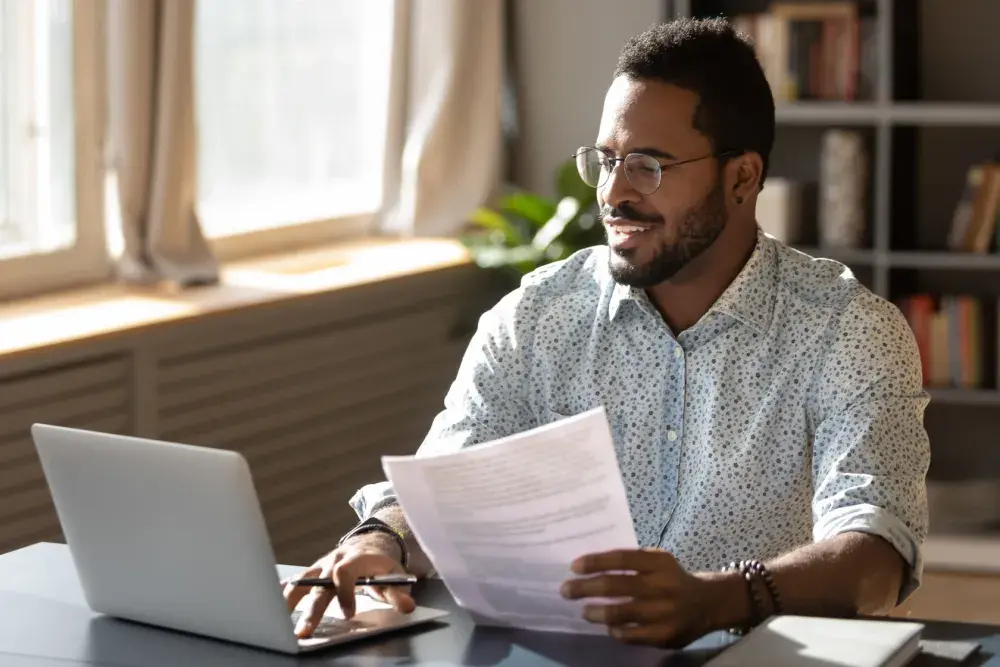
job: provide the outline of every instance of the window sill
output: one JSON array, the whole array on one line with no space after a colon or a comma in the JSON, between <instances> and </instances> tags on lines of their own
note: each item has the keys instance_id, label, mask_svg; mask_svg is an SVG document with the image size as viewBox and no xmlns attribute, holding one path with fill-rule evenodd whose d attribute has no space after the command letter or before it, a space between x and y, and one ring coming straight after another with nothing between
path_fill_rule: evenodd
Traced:
<instances>
[{"instance_id":1,"label":"window sill","mask_svg":"<svg viewBox=\"0 0 1000 667\"><path fill-rule=\"evenodd\" d=\"M255 307L386 280L469 264L470 258L460 242L449 239L411 239L365 238L289 253L271 255L224 264L220 285L180 291L161 286L142 287L113 284L62 292L0 304L0 360L56 347L222 312Z\"/></svg>"}]
</instances>

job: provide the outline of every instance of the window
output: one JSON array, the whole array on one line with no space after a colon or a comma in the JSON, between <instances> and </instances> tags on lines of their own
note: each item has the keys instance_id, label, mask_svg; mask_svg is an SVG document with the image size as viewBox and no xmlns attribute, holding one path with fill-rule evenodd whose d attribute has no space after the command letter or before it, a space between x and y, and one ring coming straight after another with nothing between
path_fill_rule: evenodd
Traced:
<instances>
[{"instance_id":1,"label":"window","mask_svg":"<svg viewBox=\"0 0 1000 667\"><path fill-rule=\"evenodd\" d=\"M95 184L99 182L99 142L96 135L96 90L95 18L88 9L97 3L71 0L0 0L0 295L5 296L81 282L107 273L108 264L103 242L103 222Z\"/></svg>"},{"instance_id":2,"label":"window","mask_svg":"<svg viewBox=\"0 0 1000 667\"><path fill-rule=\"evenodd\" d=\"M0 257L44 252L71 246L75 238L72 160L73 116L71 68L72 64L72 42L68 3L64 1L28 3L4 0L0 4L0 92L4 99L0 112Z\"/></svg>"},{"instance_id":3,"label":"window","mask_svg":"<svg viewBox=\"0 0 1000 667\"><path fill-rule=\"evenodd\" d=\"M195 28L195 89L198 136L198 209L206 236L217 239L267 230L291 233L289 227L321 222L333 228L366 213L369 220L381 203L382 175L388 118L394 1L388 0L213 0L198 3Z\"/></svg>"}]
</instances>

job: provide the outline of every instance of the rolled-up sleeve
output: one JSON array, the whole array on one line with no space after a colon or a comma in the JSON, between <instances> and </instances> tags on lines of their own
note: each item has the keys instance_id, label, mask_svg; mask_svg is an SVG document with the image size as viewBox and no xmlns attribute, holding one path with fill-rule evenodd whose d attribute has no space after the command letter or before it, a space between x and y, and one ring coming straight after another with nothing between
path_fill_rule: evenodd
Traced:
<instances>
[{"instance_id":1,"label":"rolled-up sleeve","mask_svg":"<svg viewBox=\"0 0 1000 667\"><path fill-rule=\"evenodd\" d=\"M898 601L903 601L919 586L923 570L922 547L928 528L926 477L930 459L929 439L922 420L929 398L923 389L920 358L913 334L898 308L868 292L854 298L842 314L818 379L819 420L813 444L813 494L814 539L818 541L853 530L881 536L899 552L909 567Z\"/></svg>"},{"instance_id":2,"label":"rolled-up sleeve","mask_svg":"<svg viewBox=\"0 0 1000 667\"><path fill-rule=\"evenodd\" d=\"M445 397L443 410L437 414L425 438L417 451L418 456L455 451L527 430L535 425L533 414L523 399L523 388L526 351L529 347L526 337L523 317L525 292L524 286L506 297L480 318L478 328L466 350L456 376ZM364 486L355 493L349 502L359 517L364 519L397 499L388 480Z\"/></svg>"}]
</instances>

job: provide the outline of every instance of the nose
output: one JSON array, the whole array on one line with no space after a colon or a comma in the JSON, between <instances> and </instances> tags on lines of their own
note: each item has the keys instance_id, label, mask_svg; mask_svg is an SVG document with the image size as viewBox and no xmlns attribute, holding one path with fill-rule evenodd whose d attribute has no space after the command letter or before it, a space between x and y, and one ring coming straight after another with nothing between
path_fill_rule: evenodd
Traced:
<instances>
[{"instance_id":1,"label":"nose","mask_svg":"<svg viewBox=\"0 0 1000 667\"><path fill-rule=\"evenodd\" d=\"M599 190L598 195L599 203L615 208L626 202L634 202L641 198L641 194L634 189L625 174L624 162L616 162L603 186Z\"/></svg>"}]
</instances>

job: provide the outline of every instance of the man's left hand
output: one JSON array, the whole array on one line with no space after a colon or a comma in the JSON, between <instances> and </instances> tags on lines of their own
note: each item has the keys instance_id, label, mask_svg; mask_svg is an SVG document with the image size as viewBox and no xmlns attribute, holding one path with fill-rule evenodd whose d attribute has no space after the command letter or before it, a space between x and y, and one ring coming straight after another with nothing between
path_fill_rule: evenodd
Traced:
<instances>
[{"instance_id":1,"label":"man's left hand","mask_svg":"<svg viewBox=\"0 0 1000 667\"><path fill-rule=\"evenodd\" d=\"M624 642L676 647L688 644L711 630L709 584L684 570L671 553L661 550L617 550L583 556L572 563L572 571L581 577L569 579L562 587L562 595L568 599L607 598L584 606L584 618L591 622L606 625L611 635Z\"/></svg>"}]
</instances>

